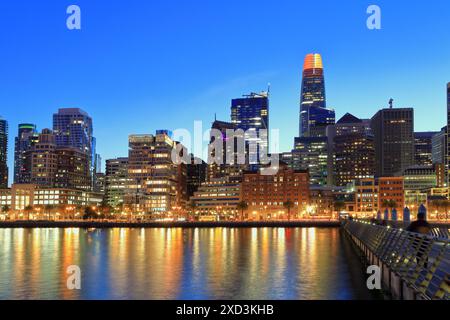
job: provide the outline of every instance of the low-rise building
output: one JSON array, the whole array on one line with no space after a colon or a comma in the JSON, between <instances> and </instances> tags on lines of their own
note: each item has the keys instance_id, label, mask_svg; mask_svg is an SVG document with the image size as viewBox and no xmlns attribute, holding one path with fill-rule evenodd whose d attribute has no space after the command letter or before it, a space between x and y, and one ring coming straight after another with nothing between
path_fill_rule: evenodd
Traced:
<instances>
[{"instance_id":1,"label":"low-rise building","mask_svg":"<svg viewBox=\"0 0 450 320\"><path fill-rule=\"evenodd\" d=\"M202 217L207 216L214 217L215 220L232 218L230 217L236 217L238 212L237 207L240 200L240 192L241 188L239 183L235 182L230 182L227 178L214 178L209 181L202 183L198 189L190 199L192 209L197 217Z\"/></svg>"},{"instance_id":2,"label":"low-rise building","mask_svg":"<svg viewBox=\"0 0 450 320\"><path fill-rule=\"evenodd\" d=\"M254 172L245 172L243 179L241 191L241 200L248 204L248 211L250 218L258 220L282 216L287 217L288 211L294 216L305 214L308 208L310 195L309 192L309 176L308 171L294 170L290 168L285 164L281 164L278 171L275 175L262 175L260 171ZM294 205L288 210L283 204L290 201Z\"/></svg>"},{"instance_id":3,"label":"low-rise building","mask_svg":"<svg viewBox=\"0 0 450 320\"><path fill-rule=\"evenodd\" d=\"M103 194L76 189L58 188L49 188L33 184L13 184L10 189L0 189L0 204L3 206L8 206L12 214L22 213L28 207L32 207L34 211L44 210L47 207L52 207L56 208L64 206L76 207L99 206L103 199Z\"/></svg>"},{"instance_id":4,"label":"low-rise building","mask_svg":"<svg viewBox=\"0 0 450 320\"><path fill-rule=\"evenodd\" d=\"M379 208L384 209L388 208L393 209L395 208L398 212L402 212L405 206L404 179L403 177L381 177L378 179L379 193ZM386 205L390 202L395 204L394 207Z\"/></svg>"},{"instance_id":5,"label":"low-rise building","mask_svg":"<svg viewBox=\"0 0 450 320\"><path fill-rule=\"evenodd\" d=\"M377 213L379 209L379 188L374 178L366 178L355 181L355 214L358 216L371 216Z\"/></svg>"}]
</instances>

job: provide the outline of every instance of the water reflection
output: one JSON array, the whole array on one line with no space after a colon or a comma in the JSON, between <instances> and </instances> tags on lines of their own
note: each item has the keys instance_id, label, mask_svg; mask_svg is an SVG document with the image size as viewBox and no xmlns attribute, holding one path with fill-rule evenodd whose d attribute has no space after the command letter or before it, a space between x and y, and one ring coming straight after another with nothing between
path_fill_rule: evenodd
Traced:
<instances>
[{"instance_id":1,"label":"water reflection","mask_svg":"<svg viewBox=\"0 0 450 320\"><path fill-rule=\"evenodd\" d=\"M370 299L362 273L356 271L348 265L359 263L337 229L289 228L218 229L111 229L91 232L81 229L0 229L0 299L349 299ZM69 291L66 287L66 268L71 265L79 265L82 272L82 290Z\"/></svg>"}]
</instances>

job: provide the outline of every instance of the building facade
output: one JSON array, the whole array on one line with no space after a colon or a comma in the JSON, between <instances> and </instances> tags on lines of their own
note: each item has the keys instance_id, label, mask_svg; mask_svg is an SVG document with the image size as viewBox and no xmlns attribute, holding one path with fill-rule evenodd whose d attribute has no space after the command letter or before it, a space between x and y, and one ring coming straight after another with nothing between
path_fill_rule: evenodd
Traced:
<instances>
[{"instance_id":1,"label":"building facade","mask_svg":"<svg viewBox=\"0 0 450 320\"><path fill-rule=\"evenodd\" d=\"M193 212L199 219L224 220L237 217L239 213L237 208L240 200L240 196L241 184L238 182L229 181L227 177L210 180L201 184L201 185L190 199L193 207Z\"/></svg>"},{"instance_id":2,"label":"building facade","mask_svg":"<svg viewBox=\"0 0 450 320\"><path fill-rule=\"evenodd\" d=\"M215 140L219 138L211 134L210 139L207 175L208 179L209 180L227 177L232 181L240 182L242 179L242 175L243 171L248 170L249 164L247 152L244 156L246 158L240 163L238 162L237 153L237 137L242 139L246 138L235 130L236 127L234 123L216 120L215 120L211 127L212 130L220 132L220 143ZM234 138L234 147L229 141ZM228 135L233 131L233 136ZM230 159L227 159L227 154L229 155ZM216 150L216 146L221 148L217 149Z\"/></svg>"},{"instance_id":3,"label":"building facade","mask_svg":"<svg viewBox=\"0 0 450 320\"><path fill-rule=\"evenodd\" d=\"M376 214L379 210L379 186L376 184L376 180L373 178L366 178L355 181L355 213L359 216L372 216Z\"/></svg>"},{"instance_id":4,"label":"building facade","mask_svg":"<svg viewBox=\"0 0 450 320\"><path fill-rule=\"evenodd\" d=\"M425 191L429 189L434 188L438 186L438 175L436 171L437 167L429 166L414 166L407 169L403 172L404 183L404 187L405 191L409 191L416 190Z\"/></svg>"},{"instance_id":5,"label":"building facade","mask_svg":"<svg viewBox=\"0 0 450 320\"><path fill-rule=\"evenodd\" d=\"M433 163L433 137L440 132L414 132L414 146L415 166L431 166Z\"/></svg>"},{"instance_id":6,"label":"building facade","mask_svg":"<svg viewBox=\"0 0 450 320\"><path fill-rule=\"evenodd\" d=\"M231 103L231 122L236 130L242 130L245 132L246 152L246 158L249 164L254 166L255 170L260 162L260 155L262 152L269 153L269 92L262 92L260 93L251 93L242 97L244 98L233 99ZM256 151L252 147L248 147L252 142L256 146L257 143ZM264 136L261 130L266 130Z\"/></svg>"},{"instance_id":7,"label":"building facade","mask_svg":"<svg viewBox=\"0 0 450 320\"><path fill-rule=\"evenodd\" d=\"M148 134L142 135L130 135L129 140L128 173L129 185L126 190L125 199L125 204L131 207L135 212L139 212L151 214L164 214L173 211L185 206L187 201L186 180L186 166L175 164L172 160L172 150L176 147L177 143L170 138L167 131L160 131L155 135Z\"/></svg>"},{"instance_id":8,"label":"building facade","mask_svg":"<svg viewBox=\"0 0 450 320\"><path fill-rule=\"evenodd\" d=\"M58 147L68 148L67 147L78 149L86 155L88 169L89 168L91 183L91 188L93 187L94 179L96 156L95 146L96 142L93 133L93 122L91 117L84 111L78 108L61 108L53 116L53 130L55 137L55 142Z\"/></svg>"},{"instance_id":9,"label":"building facade","mask_svg":"<svg viewBox=\"0 0 450 320\"><path fill-rule=\"evenodd\" d=\"M7 188L8 186L8 167L7 163L8 141L8 122L0 117L0 188Z\"/></svg>"},{"instance_id":10,"label":"building facade","mask_svg":"<svg viewBox=\"0 0 450 320\"><path fill-rule=\"evenodd\" d=\"M373 131L375 139L375 172L377 177L386 176L393 176L399 174L404 170L414 164L414 114L412 108L391 108L383 109L377 112L371 120L371 127Z\"/></svg>"},{"instance_id":11,"label":"building facade","mask_svg":"<svg viewBox=\"0 0 450 320\"><path fill-rule=\"evenodd\" d=\"M187 194L188 198L192 197L201 185L203 183L206 181L207 171L207 164L202 159L192 156L192 160L190 164L187 164Z\"/></svg>"},{"instance_id":12,"label":"building facade","mask_svg":"<svg viewBox=\"0 0 450 320\"><path fill-rule=\"evenodd\" d=\"M447 126L446 126L442 128L440 132L433 136L432 141L432 160L433 164L442 164L446 165L447 149Z\"/></svg>"},{"instance_id":13,"label":"building facade","mask_svg":"<svg viewBox=\"0 0 450 320\"><path fill-rule=\"evenodd\" d=\"M375 173L375 155L374 136L371 129L369 120L362 120L352 115L347 113L334 125L328 127L327 132L333 165L328 168L333 171L328 175L332 175L332 184L338 186L345 186L359 179L374 177Z\"/></svg>"},{"instance_id":14,"label":"building facade","mask_svg":"<svg viewBox=\"0 0 450 320\"><path fill-rule=\"evenodd\" d=\"M402 213L405 206L404 177L381 177L378 179L379 193L379 208L384 209L388 208L386 202L391 201L395 204L395 208L398 213Z\"/></svg>"},{"instance_id":15,"label":"building facade","mask_svg":"<svg viewBox=\"0 0 450 320\"><path fill-rule=\"evenodd\" d=\"M123 206L124 202L125 193L127 188L129 184L128 173L128 157L122 157L120 158L110 159L106 160L105 181L105 193L106 203L113 208L118 208Z\"/></svg>"},{"instance_id":16,"label":"building facade","mask_svg":"<svg viewBox=\"0 0 450 320\"><path fill-rule=\"evenodd\" d=\"M293 204L293 208L289 209L292 216L299 216L306 213L309 202L310 195L309 188L309 176L307 171L296 171L284 165L281 165L276 175L262 175L259 171L255 172L245 172L241 189L241 200L248 204L248 214L251 219L258 220L262 220L283 217L287 219L288 209L284 207L284 203L289 201Z\"/></svg>"},{"instance_id":17,"label":"building facade","mask_svg":"<svg viewBox=\"0 0 450 320\"><path fill-rule=\"evenodd\" d=\"M30 172L27 168L26 163L26 156L27 152L31 150L32 146L38 141L38 134L36 130L36 126L33 124L24 123L18 125L18 134L15 140L14 163L14 183L31 183L31 177Z\"/></svg>"},{"instance_id":18,"label":"building facade","mask_svg":"<svg viewBox=\"0 0 450 320\"><path fill-rule=\"evenodd\" d=\"M300 137L295 139L295 143L294 150L292 150L292 159L290 165L291 168L295 170L308 170L310 182L313 185L327 185L328 181L329 151L328 141L327 137Z\"/></svg>"},{"instance_id":19,"label":"building facade","mask_svg":"<svg viewBox=\"0 0 450 320\"><path fill-rule=\"evenodd\" d=\"M100 194L78 190L62 188L48 188L33 184L13 184L10 189L0 189L0 203L1 203L10 207L12 214L23 213L28 206L33 207L33 212L42 212L46 210L60 210L64 206L80 207L91 206L97 206L101 204L102 198L102 194Z\"/></svg>"},{"instance_id":20,"label":"building facade","mask_svg":"<svg viewBox=\"0 0 450 320\"><path fill-rule=\"evenodd\" d=\"M447 131L446 138L447 136L446 143L446 162L447 182L447 186L450 186L449 180L450 178L450 141L449 137L450 119L450 83L448 83L447 86Z\"/></svg>"}]
</instances>

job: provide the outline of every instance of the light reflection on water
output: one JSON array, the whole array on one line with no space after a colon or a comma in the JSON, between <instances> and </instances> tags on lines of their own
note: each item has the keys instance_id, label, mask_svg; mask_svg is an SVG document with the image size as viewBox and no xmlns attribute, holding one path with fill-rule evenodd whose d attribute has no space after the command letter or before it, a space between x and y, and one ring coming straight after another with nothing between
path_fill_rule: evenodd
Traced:
<instances>
[{"instance_id":1,"label":"light reflection on water","mask_svg":"<svg viewBox=\"0 0 450 320\"><path fill-rule=\"evenodd\" d=\"M109 229L90 232L80 229L0 229L0 299L370 299L363 275L357 266L359 262L338 229L303 228L203 229ZM66 289L66 268L71 265L79 265L82 272L82 290L74 291Z\"/></svg>"}]
</instances>

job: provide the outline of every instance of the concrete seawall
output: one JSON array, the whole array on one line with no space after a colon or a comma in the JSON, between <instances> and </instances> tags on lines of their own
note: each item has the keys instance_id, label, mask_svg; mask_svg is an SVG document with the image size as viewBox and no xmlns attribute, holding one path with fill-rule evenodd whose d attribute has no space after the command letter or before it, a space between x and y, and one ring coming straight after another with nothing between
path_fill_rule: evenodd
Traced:
<instances>
[{"instance_id":1,"label":"concrete seawall","mask_svg":"<svg viewBox=\"0 0 450 320\"><path fill-rule=\"evenodd\" d=\"M4 222L0 222L0 228L261 228L265 227L274 228L318 227L323 228L332 228L341 226L339 221L281 221L259 222L130 222L116 222L94 221L6 221Z\"/></svg>"}]
</instances>

